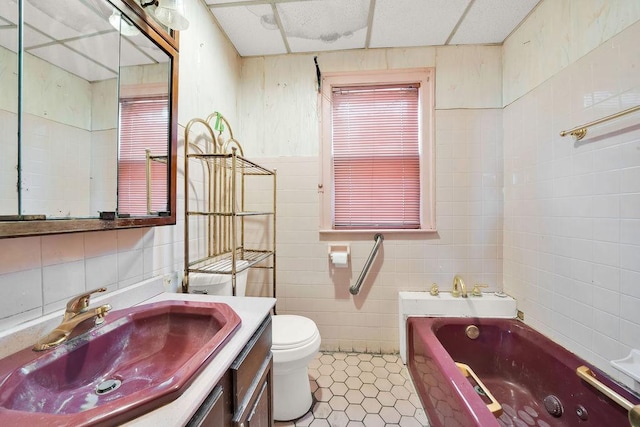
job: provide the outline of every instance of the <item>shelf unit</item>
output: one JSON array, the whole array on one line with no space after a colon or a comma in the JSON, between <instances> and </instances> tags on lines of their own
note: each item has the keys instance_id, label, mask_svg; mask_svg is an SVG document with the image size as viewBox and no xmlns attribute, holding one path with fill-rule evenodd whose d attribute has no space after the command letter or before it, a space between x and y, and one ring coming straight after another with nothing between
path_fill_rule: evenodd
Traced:
<instances>
[{"instance_id":1,"label":"shelf unit","mask_svg":"<svg viewBox=\"0 0 640 427\"><path fill-rule=\"evenodd\" d=\"M185 128L185 277L183 283L183 292L189 292L189 276L194 273L205 274L231 274L232 294L236 295L236 275L248 268L261 268L270 270L273 298L276 290L276 171L264 167L244 157L242 147L234 137L230 125L223 116L216 112L205 119L192 119ZM261 208L256 210L248 210L247 187L254 184L254 180L268 180L259 184L261 195L269 194L268 200L254 202L251 206ZM246 230L248 222L266 235L260 242L248 242ZM199 134L195 129L203 129Z\"/></svg>"}]
</instances>

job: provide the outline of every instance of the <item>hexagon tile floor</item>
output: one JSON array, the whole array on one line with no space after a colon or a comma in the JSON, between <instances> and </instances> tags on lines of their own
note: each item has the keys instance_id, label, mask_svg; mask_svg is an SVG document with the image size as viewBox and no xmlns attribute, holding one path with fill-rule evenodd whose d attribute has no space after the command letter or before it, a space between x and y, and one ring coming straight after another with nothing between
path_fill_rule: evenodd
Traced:
<instances>
[{"instance_id":1,"label":"hexagon tile floor","mask_svg":"<svg viewBox=\"0 0 640 427\"><path fill-rule=\"evenodd\" d=\"M362 426L367 427L390 426L412 427L428 426L428 422L406 368L398 355L377 355L361 353L319 353L309 365L309 374L313 396L313 404L311 410L299 419L287 422L276 422L275 427L291 427L295 426L316 427L351 427Z\"/></svg>"}]
</instances>

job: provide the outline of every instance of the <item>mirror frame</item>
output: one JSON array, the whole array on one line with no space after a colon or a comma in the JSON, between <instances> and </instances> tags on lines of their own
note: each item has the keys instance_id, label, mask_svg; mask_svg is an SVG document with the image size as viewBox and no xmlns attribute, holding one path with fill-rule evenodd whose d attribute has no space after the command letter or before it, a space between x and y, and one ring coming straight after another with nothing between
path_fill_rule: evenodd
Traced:
<instances>
[{"instance_id":1,"label":"mirror frame","mask_svg":"<svg viewBox=\"0 0 640 427\"><path fill-rule=\"evenodd\" d=\"M110 0L113 5L119 9L145 34L149 37L167 53L172 58L170 74L170 102L169 175L168 189L169 203L169 214L165 216L134 216L127 218L104 219L94 218L60 218L45 220L30 220L0 221L0 238L21 237L77 232L124 229L129 228L147 227L176 224L177 190L177 164L178 92L179 38L178 33L172 30L169 32L157 23L133 0Z\"/></svg>"}]
</instances>

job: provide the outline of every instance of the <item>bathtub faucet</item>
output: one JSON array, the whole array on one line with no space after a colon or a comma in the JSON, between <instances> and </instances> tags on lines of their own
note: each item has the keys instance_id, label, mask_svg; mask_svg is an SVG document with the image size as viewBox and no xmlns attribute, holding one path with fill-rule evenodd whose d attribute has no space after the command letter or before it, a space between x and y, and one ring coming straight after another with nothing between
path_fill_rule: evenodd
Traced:
<instances>
[{"instance_id":1,"label":"bathtub faucet","mask_svg":"<svg viewBox=\"0 0 640 427\"><path fill-rule=\"evenodd\" d=\"M462 296L463 298L467 298L467 292L465 284L462 278L458 275L456 275L453 281L453 285L452 296L458 298L456 297Z\"/></svg>"}]
</instances>

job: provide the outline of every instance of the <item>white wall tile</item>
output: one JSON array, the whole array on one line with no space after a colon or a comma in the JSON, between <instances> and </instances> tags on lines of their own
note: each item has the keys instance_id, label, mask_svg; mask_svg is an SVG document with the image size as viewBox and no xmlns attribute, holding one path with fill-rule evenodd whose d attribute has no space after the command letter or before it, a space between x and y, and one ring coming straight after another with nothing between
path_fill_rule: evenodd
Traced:
<instances>
[{"instance_id":1,"label":"white wall tile","mask_svg":"<svg viewBox=\"0 0 640 427\"><path fill-rule=\"evenodd\" d=\"M136 250L119 252L117 256L118 268L118 282L124 282L131 283L132 280L137 281L141 281L143 276L144 268L143 253L143 249Z\"/></svg>"},{"instance_id":2,"label":"white wall tile","mask_svg":"<svg viewBox=\"0 0 640 427\"><path fill-rule=\"evenodd\" d=\"M87 258L97 257L98 256L116 253L118 248L117 231L105 231L101 232L92 232L84 234L84 251Z\"/></svg>"},{"instance_id":3,"label":"white wall tile","mask_svg":"<svg viewBox=\"0 0 640 427\"><path fill-rule=\"evenodd\" d=\"M42 272L43 298L45 306L54 303L61 303L59 308L65 305L68 298L81 293L85 291L85 269L84 260L69 262L61 264L57 264L43 267ZM54 311L57 308L53 308L47 311Z\"/></svg>"},{"instance_id":4,"label":"white wall tile","mask_svg":"<svg viewBox=\"0 0 640 427\"><path fill-rule=\"evenodd\" d=\"M91 258L87 258L85 261L86 275L86 286L87 290L91 290L102 287L105 287L117 284L118 280L118 254L112 254Z\"/></svg>"},{"instance_id":5,"label":"white wall tile","mask_svg":"<svg viewBox=\"0 0 640 427\"><path fill-rule=\"evenodd\" d=\"M0 311L2 320L10 321L12 317L37 309L42 316L43 293L42 295L42 270L38 268L0 275Z\"/></svg>"},{"instance_id":6,"label":"white wall tile","mask_svg":"<svg viewBox=\"0 0 640 427\"><path fill-rule=\"evenodd\" d=\"M81 260L84 258L84 240L81 234L74 233L72 234L65 234L46 236L42 236L42 265L46 266Z\"/></svg>"},{"instance_id":7,"label":"white wall tile","mask_svg":"<svg viewBox=\"0 0 640 427\"><path fill-rule=\"evenodd\" d=\"M29 270L41 266L42 259L41 256L41 237L27 237L29 238L11 239L6 239L0 240L0 252L3 256L0 256L0 274Z\"/></svg>"},{"instance_id":8,"label":"white wall tile","mask_svg":"<svg viewBox=\"0 0 640 427\"><path fill-rule=\"evenodd\" d=\"M636 58L628 46L629 36L640 37L640 22L625 26L625 30L616 36L601 25L622 10L628 11L629 4L611 4L598 10L596 15L604 20L578 24L586 34L569 53L569 61L559 59L546 70L526 70L526 63L510 63L516 58L535 58L549 54L542 46L555 39L561 49L569 48L563 37L551 31L532 41L533 46L517 47L514 42L533 35L540 29L539 25L555 11L576 17L588 12L595 3L586 5L583 11L577 11L572 2L567 10L546 0L504 46L505 71L504 92L508 104L504 110L504 161L506 174L516 178L504 180L504 276L505 290L519 297L518 306L533 315L535 324L542 324L559 343L621 380L622 375L610 369L608 360L624 357L629 347L640 345L637 326L638 298L637 284L640 261L640 238L638 186L640 158L637 142L640 137L640 129L629 125L633 118L621 119L590 129L586 139L577 143L557 135L560 130L618 111L621 107L619 100L624 57ZM521 114L535 121L536 126L545 129L545 133L532 131L525 121L516 120ZM530 233L539 234L539 247L528 245L526 237ZM531 156L531 152L541 152L549 147L553 150L553 157ZM537 279L531 279L526 272L538 270ZM513 81L520 71L523 81ZM552 90L552 102L545 94ZM531 191L530 182L540 191ZM546 319L539 318L547 308Z\"/></svg>"}]
</instances>

